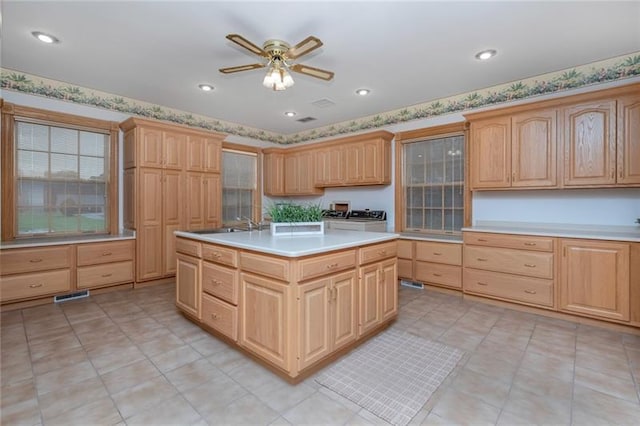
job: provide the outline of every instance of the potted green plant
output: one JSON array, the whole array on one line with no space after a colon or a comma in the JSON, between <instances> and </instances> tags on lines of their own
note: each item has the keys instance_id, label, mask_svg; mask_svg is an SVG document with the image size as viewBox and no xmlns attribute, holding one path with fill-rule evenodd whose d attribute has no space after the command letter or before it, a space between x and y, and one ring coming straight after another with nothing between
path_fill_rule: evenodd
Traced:
<instances>
[{"instance_id":1,"label":"potted green plant","mask_svg":"<svg viewBox=\"0 0 640 426\"><path fill-rule=\"evenodd\" d=\"M307 205L292 203L274 203L267 207L265 212L271 219L271 234L275 236L280 235L311 235L324 233L324 223L322 220L322 208L320 204L305 204Z\"/></svg>"}]
</instances>

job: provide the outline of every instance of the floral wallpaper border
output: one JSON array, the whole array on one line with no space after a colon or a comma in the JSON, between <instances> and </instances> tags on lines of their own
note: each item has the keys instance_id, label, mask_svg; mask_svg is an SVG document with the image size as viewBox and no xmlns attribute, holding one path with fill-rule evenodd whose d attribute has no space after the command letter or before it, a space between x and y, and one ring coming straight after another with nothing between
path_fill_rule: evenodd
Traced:
<instances>
[{"instance_id":1,"label":"floral wallpaper border","mask_svg":"<svg viewBox=\"0 0 640 426\"><path fill-rule=\"evenodd\" d=\"M565 70L458 95L387 112L288 135L280 134L190 113L136 100L31 75L17 71L0 68L0 89L9 90L82 104L119 112L181 124L208 130L231 134L284 145L293 144L323 138L379 128L385 126L493 105L591 85L620 80L640 76L640 51L636 53Z\"/></svg>"}]
</instances>

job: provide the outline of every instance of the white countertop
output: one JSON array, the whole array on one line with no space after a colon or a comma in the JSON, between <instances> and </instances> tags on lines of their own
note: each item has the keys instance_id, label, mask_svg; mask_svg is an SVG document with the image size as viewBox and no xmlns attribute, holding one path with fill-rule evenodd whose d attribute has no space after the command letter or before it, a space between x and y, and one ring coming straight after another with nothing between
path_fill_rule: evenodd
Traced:
<instances>
[{"instance_id":1,"label":"white countertop","mask_svg":"<svg viewBox=\"0 0 640 426\"><path fill-rule=\"evenodd\" d=\"M175 235L205 242L213 243L287 257L298 257L322 253L337 250L393 240L398 238L399 234L382 232L340 231L327 230L321 235L279 236L273 237L268 229L262 231L240 232L213 234L196 234L188 232L176 231Z\"/></svg>"},{"instance_id":2,"label":"white countertop","mask_svg":"<svg viewBox=\"0 0 640 426\"><path fill-rule=\"evenodd\" d=\"M640 225L636 226L583 225L542 223L478 221L476 225L471 227L463 228L462 231L514 234L558 237L591 239L636 242L640 242Z\"/></svg>"},{"instance_id":3,"label":"white countertop","mask_svg":"<svg viewBox=\"0 0 640 426\"><path fill-rule=\"evenodd\" d=\"M131 231L124 231L123 233L115 235L94 235L86 236L64 237L42 237L36 238L20 239L9 241L4 241L0 242L0 249L9 249L35 247L50 246L58 245L90 243L122 240L135 239L135 234Z\"/></svg>"}]
</instances>

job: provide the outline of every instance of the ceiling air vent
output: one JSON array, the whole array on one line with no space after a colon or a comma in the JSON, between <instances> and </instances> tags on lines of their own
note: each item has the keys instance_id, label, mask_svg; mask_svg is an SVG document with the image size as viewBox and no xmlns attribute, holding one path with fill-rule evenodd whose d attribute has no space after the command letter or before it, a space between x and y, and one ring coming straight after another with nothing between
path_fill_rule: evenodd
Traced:
<instances>
[{"instance_id":1,"label":"ceiling air vent","mask_svg":"<svg viewBox=\"0 0 640 426\"><path fill-rule=\"evenodd\" d=\"M308 116L309 117L305 117L295 120L302 123L305 123L316 120L316 118Z\"/></svg>"},{"instance_id":2,"label":"ceiling air vent","mask_svg":"<svg viewBox=\"0 0 640 426\"><path fill-rule=\"evenodd\" d=\"M335 105L335 102L331 101L330 99L324 98L322 99L320 99L313 102L311 104L317 107L322 108L330 107Z\"/></svg>"}]
</instances>

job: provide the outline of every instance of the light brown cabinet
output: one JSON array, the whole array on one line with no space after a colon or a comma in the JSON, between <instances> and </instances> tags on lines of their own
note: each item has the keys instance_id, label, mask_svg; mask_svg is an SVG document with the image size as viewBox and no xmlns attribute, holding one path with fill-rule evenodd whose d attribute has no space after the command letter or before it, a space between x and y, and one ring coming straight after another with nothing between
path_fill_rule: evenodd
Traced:
<instances>
[{"instance_id":1,"label":"light brown cabinet","mask_svg":"<svg viewBox=\"0 0 640 426\"><path fill-rule=\"evenodd\" d=\"M633 85L490 111L466 115L471 129L470 182L472 190L509 189L580 188L626 186L640 186L640 84Z\"/></svg>"},{"instance_id":2,"label":"light brown cabinet","mask_svg":"<svg viewBox=\"0 0 640 426\"><path fill-rule=\"evenodd\" d=\"M398 277L431 285L442 286L460 289L462 285L462 248L460 243L410 240L398 240Z\"/></svg>"},{"instance_id":3,"label":"light brown cabinet","mask_svg":"<svg viewBox=\"0 0 640 426\"><path fill-rule=\"evenodd\" d=\"M284 186L285 194L290 195L306 195L321 194L323 190L315 187L315 163L312 151L307 150L291 153L286 153L284 161Z\"/></svg>"},{"instance_id":4,"label":"light brown cabinet","mask_svg":"<svg viewBox=\"0 0 640 426\"><path fill-rule=\"evenodd\" d=\"M316 175L315 180L315 185L321 187L342 186L346 183L345 178L346 167L345 150L344 146L332 146L334 145L323 148L319 148L314 151L316 161L315 168Z\"/></svg>"},{"instance_id":5,"label":"light brown cabinet","mask_svg":"<svg viewBox=\"0 0 640 426\"><path fill-rule=\"evenodd\" d=\"M406 240L400 239L398 242L398 277L410 280L414 279L413 269L414 249L414 241L410 240Z\"/></svg>"},{"instance_id":6,"label":"light brown cabinet","mask_svg":"<svg viewBox=\"0 0 640 426\"><path fill-rule=\"evenodd\" d=\"M357 142L353 142L346 145L344 149L346 168L344 185L390 184L390 144L382 138L376 138Z\"/></svg>"},{"instance_id":7,"label":"light brown cabinet","mask_svg":"<svg viewBox=\"0 0 640 426\"><path fill-rule=\"evenodd\" d=\"M136 282L158 280L176 275L175 239L174 230L192 230L219 226L221 214L221 193L220 170L222 135L143 119L132 118L119 125L125 133L124 160L125 167L124 206L124 221L126 228L136 229Z\"/></svg>"},{"instance_id":8,"label":"light brown cabinet","mask_svg":"<svg viewBox=\"0 0 640 426\"><path fill-rule=\"evenodd\" d=\"M629 321L630 300L629 263L630 246L628 243L604 241L563 239L561 242L560 307L562 311L581 314L598 318L611 319L619 321Z\"/></svg>"},{"instance_id":9,"label":"light brown cabinet","mask_svg":"<svg viewBox=\"0 0 640 426\"><path fill-rule=\"evenodd\" d=\"M464 267L463 272L463 291L467 293L523 303L550 309L555 307L554 296L556 269L555 254L555 239L548 237L467 232L463 232L464 243L463 252Z\"/></svg>"},{"instance_id":10,"label":"light brown cabinet","mask_svg":"<svg viewBox=\"0 0 640 426\"><path fill-rule=\"evenodd\" d=\"M114 241L94 243L89 243L76 246L77 253L76 256L76 281L78 289L107 287L112 285L130 283L134 280L134 240L126 240L124 241Z\"/></svg>"},{"instance_id":11,"label":"light brown cabinet","mask_svg":"<svg viewBox=\"0 0 640 426\"><path fill-rule=\"evenodd\" d=\"M283 152L267 152L266 149L263 153L263 190L265 195L272 196L280 196L285 195L284 174L284 160L285 156Z\"/></svg>"},{"instance_id":12,"label":"light brown cabinet","mask_svg":"<svg viewBox=\"0 0 640 426\"><path fill-rule=\"evenodd\" d=\"M181 254L177 254L176 293L176 306L196 318L201 319L201 295L200 268L201 260L193 257Z\"/></svg>"},{"instance_id":13,"label":"light brown cabinet","mask_svg":"<svg viewBox=\"0 0 640 426\"><path fill-rule=\"evenodd\" d=\"M299 334L298 339L300 343L298 361L300 370L306 368L335 351L357 339L356 295L357 281L355 270L352 270L302 284L297 288Z\"/></svg>"},{"instance_id":14,"label":"light brown cabinet","mask_svg":"<svg viewBox=\"0 0 640 426\"><path fill-rule=\"evenodd\" d=\"M490 189L526 187L553 187L557 185L556 172L556 131L557 113L556 109L530 111L513 115L496 117L471 122L471 189Z\"/></svg>"},{"instance_id":15,"label":"light brown cabinet","mask_svg":"<svg viewBox=\"0 0 640 426\"><path fill-rule=\"evenodd\" d=\"M359 313L358 336L362 336L376 328L382 323L396 316L398 307L397 290L398 282L397 259L397 242L369 246L360 249L359 288Z\"/></svg>"}]
</instances>

